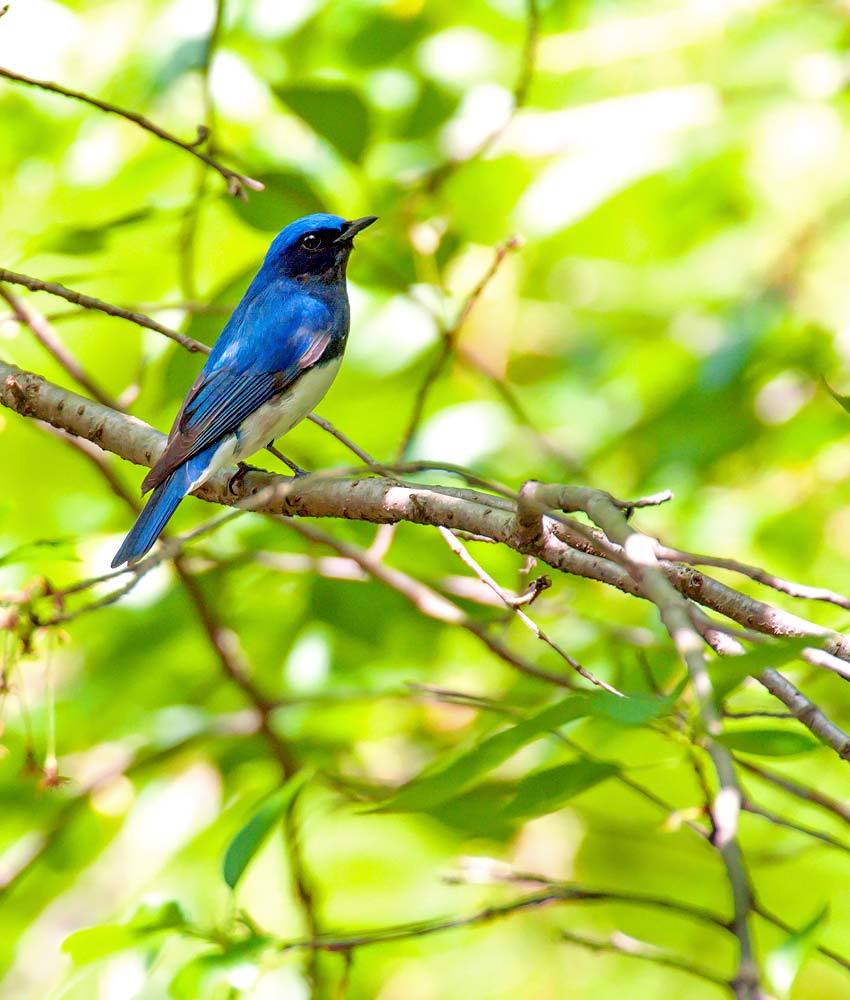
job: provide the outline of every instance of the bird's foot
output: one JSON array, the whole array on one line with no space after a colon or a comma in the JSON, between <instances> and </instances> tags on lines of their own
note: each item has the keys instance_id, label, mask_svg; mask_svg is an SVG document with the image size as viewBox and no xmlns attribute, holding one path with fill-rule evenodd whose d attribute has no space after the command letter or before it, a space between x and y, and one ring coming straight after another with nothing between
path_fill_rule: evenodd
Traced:
<instances>
[{"instance_id":1,"label":"bird's foot","mask_svg":"<svg viewBox=\"0 0 850 1000\"><path fill-rule=\"evenodd\" d=\"M309 475L309 471L302 468L275 447L274 442L270 442L267 446L267 450L285 464L292 472L294 478L300 478Z\"/></svg>"},{"instance_id":2,"label":"bird's foot","mask_svg":"<svg viewBox=\"0 0 850 1000\"><path fill-rule=\"evenodd\" d=\"M230 493L236 495L236 487L245 477L250 472L260 472L265 471L241 461L237 463L237 471L231 477L228 483L228 488Z\"/></svg>"}]
</instances>

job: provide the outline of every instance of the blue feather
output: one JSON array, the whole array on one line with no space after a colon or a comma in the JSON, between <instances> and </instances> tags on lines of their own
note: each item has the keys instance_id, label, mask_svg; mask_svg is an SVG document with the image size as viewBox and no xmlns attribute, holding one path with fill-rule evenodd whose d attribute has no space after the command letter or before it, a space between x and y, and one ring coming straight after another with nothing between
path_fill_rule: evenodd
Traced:
<instances>
[{"instance_id":1,"label":"blue feather","mask_svg":"<svg viewBox=\"0 0 850 1000\"><path fill-rule=\"evenodd\" d=\"M211 457L218 446L214 445L184 463L172 473L154 490L111 563L112 568L141 558L148 552L164 529L180 502L185 497L191 486L207 470Z\"/></svg>"}]
</instances>

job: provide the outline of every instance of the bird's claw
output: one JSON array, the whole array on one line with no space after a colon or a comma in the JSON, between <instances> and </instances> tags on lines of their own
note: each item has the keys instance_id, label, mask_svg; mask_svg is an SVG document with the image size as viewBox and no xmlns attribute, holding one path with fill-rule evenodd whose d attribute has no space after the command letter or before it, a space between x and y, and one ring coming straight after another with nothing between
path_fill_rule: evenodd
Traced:
<instances>
[{"instance_id":1,"label":"bird's claw","mask_svg":"<svg viewBox=\"0 0 850 1000\"><path fill-rule=\"evenodd\" d=\"M257 467L251 466L244 462L237 462L237 471L231 477L228 483L228 489L231 494L236 495L237 491L235 487L242 481L249 472L256 471L261 471Z\"/></svg>"}]
</instances>

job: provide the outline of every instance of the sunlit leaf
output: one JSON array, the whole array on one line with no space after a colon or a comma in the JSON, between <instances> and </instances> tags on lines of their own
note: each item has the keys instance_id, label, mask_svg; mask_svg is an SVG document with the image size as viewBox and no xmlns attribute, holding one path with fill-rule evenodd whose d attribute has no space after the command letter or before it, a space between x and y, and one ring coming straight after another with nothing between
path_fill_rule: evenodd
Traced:
<instances>
[{"instance_id":1,"label":"sunlit leaf","mask_svg":"<svg viewBox=\"0 0 850 1000\"><path fill-rule=\"evenodd\" d=\"M73 561L78 559L75 553L69 550L78 542L76 538L70 537L68 538L40 539L18 545L0 555L0 566L6 566L25 561L28 556L42 549L51 550L51 558Z\"/></svg>"},{"instance_id":2,"label":"sunlit leaf","mask_svg":"<svg viewBox=\"0 0 850 1000\"><path fill-rule=\"evenodd\" d=\"M354 162L360 160L368 144L371 130L371 118L369 110L362 98L353 88L340 84L318 83L290 85L275 88L275 93L293 112L301 118L320 136L326 140L348 159Z\"/></svg>"},{"instance_id":3,"label":"sunlit leaf","mask_svg":"<svg viewBox=\"0 0 850 1000\"><path fill-rule=\"evenodd\" d=\"M169 985L169 995L175 1000L195 1000L206 995L206 988L212 987L236 969L251 971L258 969L257 954L269 944L269 939L260 935L253 935L247 939L233 944L224 951L203 954L186 963L176 974Z\"/></svg>"},{"instance_id":4,"label":"sunlit leaf","mask_svg":"<svg viewBox=\"0 0 850 1000\"><path fill-rule=\"evenodd\" d=\"M254 228L269 232L276 232L298 217L320 211L325 207L310 183L304 175L294 171L280 171L273 173L258 175L257 179L265 185L265 191L254 192L248 200L229 198L227 204L243 221Z\"/></svg>"},{"instance_id":5,"label":"sunlit leaf","mask_svg":"<svg viewBox=\"0 0 850 1000\"><path fill-rule=\"evenodd\" d=\"M119 925L100 925L78 931L66 938L62 945L62 950L67 953L75 964L84 964L133 946L140 940L140 936L127 926Z\"/></svg>"},{"instance_id":6,"label":"sunlit leaf","mask_svg":"<svg viewBox=\"0 0 850 1000\"><path fill-rule=\"evenodd\" d=\"M611 777L618 772L617 766L607 762L588 759L581 759L529 774L517 784L515 797L505 806L506 817L527 819L552 812L560 808L573 797Z\"/></svg>"},{"instance_id":7,"label":"sunlit leaf","mask_svg":"<svg viewBox=\"0 0 850 1000\"><path fill-rule=\"evenodd\" d=\"M783 943L769 953L765 960L765 967L771 982L779 997L783 1000L789 996L798 974L816 946L819 935L828 918L829 906L824 906L808 923L785 939Z\"/></svg>"},{"instance_id":8,"label":"sunlit leaf","mask_svg":"<svg viewBox=\"0 0 850 1000\"><path fill-rule=\"evenodd\" d=\"M404 811L426 811L435 805L457 795L510 757L523 746L547 732L556 731L564 725L579 718L593 716L608 718L626 725L640 725L670 710L671 700L638 695L632 708L627 705L631 698L621 698L605 692L572 695L524 721L490 736L449 763L411 782L390 799L375 808L379 810Z\"/></svg>"},{"instance_id":9,"label":"sunlit leaf","mask_svg":"<svg viewBox=\"0 0 850 1000\"><path fill-rule=\"evenodd\" d=\"M719 705L724 698L749 676L756 676L764 670L773 667L779 667L798 658L803 649L812 646L814 640L810 637L794 637L775 642L767 643L748 651L740 656L720 658L710 664L709 669L715 701Z\"/></svg>"},{"instance_id":10,"label":"sunlit leaf","mask_svg":"<svg viewBox=\"0 0 850 1000\"><path fill-rule=\"evenodd\" d=\"M62 950L67 953L75 964L85 964L125 949L137 946L160 932L185 926L186 918L179 904L173 900L153 906L143 904L126 924L109 924L87 928L72 934L63 941Z\"/></svg>"},{"instance_id":11,"label":"sunlit leaf","mask_svg":"<svg viewBox=\"0 0 850 1000\"><path fill-rule=\"evenodd\" d=\"M309 777L307 771L299 771L280 788L267 797L246 825L242 827L230 843L226 851L223 863L223 873L225 881L230 888L235 888L248 865L262 846L270 832L281 819L288 808Z\"/></svg>"},{"instance_id":12,"label":"sunlit leaf","mask_svg":"<svg viewBox=\"0 0 850 1000\"><path fill-rule=\"evenodd\" d=\"M809 752L818 748L822 745L809 735L789 729L773 728L741 730L722 733L715 738L729 749L752 754L768 756L789 756Z\"/></svg>"}]
</instances>

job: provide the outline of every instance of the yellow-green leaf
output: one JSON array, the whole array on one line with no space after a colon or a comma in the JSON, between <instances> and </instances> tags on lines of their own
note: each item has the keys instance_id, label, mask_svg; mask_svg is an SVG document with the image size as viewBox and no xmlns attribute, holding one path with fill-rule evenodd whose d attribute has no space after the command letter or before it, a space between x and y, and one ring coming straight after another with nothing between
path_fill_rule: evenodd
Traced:
<instances>
[{"instance_id":1,"label":"yellow-green leaf","mask_svg":"<svg viewBox=\"0 0 850 1000\"><path fill-rule=\"evenodd\" d=\"M280 788L267 797L248 822L243 826L230 843L226 851L223 863L223 875L228 886L233 889L275 825L281 818L309 777L308 773L300 770Z\"/></svg>"}]
</instances>

